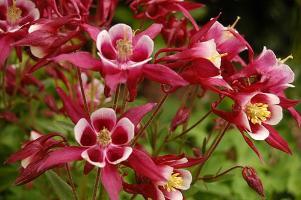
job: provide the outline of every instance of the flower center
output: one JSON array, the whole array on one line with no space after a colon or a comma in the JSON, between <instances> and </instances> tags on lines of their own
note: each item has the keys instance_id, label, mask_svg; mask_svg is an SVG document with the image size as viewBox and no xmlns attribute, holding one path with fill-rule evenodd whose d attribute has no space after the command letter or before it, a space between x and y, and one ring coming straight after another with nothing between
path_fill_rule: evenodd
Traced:
<instances>
[{"instance_id":1,"label":"flower center","mask_svg":"<svg viewBox=\"0 0 301 200\"><path fill-rule=\"evenodd\" d=\"M110 144L112 140L111 141L110 131L109 133L108 129L104 128L97 134L97 141L100 145L105 146L109 145Z\"/></svg>"},{"instance_id":2,"label":"flower center","mask_svg":"<svg viewBox=\"0 0 301 200\"><path fill-rule=\"evenodd\" d=\"M271 113L268 109L268 105L263 103L253 103L255 104L250 103L248 105L247 103L246 111L248 118L253 124L260 124L265 121L271 116Z\"/></svg>"},{"instance_id":3,"label":"flower center","mask_svg":"<svg viewBox=\"0 0 301 200\"><path fill-rule=\"evenodd\" d=\"M7 21L11 24L17 24L15 23L19 20L17 19L20 19L22 14L22 10L16 6L16 4L15 0L14 0L12 5L7 8Z\"/></svg>"},{"instance_id":4,"label":"flower center","mask_svg":"<svg viewBox=\"0 0 301 200\"><path fill-rule=\"evenodd\" d=\"M169 192L174 191L177 189L179 189L182 185L183 187L183 182L184 182L182 177L181 177L179 173L173 173L170 178L167 182L163 187L165 189Z\"/></svg>"},{"instance_id":5,"label":"flower center","mask_svg":"<svg viewBox=\"0 0 301 200\"><path fill-rule=\"evenodd\" d=\"M126 38L117 40L116 44L118 56L118 59L122 62L123 62L127 61L130 56L132 55L133 51L133 49L132 42L125 37Z\"/></svg>"}]
</instances>

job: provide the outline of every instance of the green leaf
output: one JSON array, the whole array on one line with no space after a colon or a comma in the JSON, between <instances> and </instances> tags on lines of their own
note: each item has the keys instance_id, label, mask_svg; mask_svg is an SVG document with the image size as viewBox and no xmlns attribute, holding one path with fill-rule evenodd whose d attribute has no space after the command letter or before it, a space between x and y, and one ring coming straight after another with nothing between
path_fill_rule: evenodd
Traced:
<instances>
[{"instance_id":1,"label":"green leaf","mask_svg":"<svg viewBox=\"0 0 301 200\"><path fill-rule=\"evenodd\" d=\"M59 199L64 200L72 200L73 198L72 190L70 186L60 177L54 172L52 171L47 171L45 174L50 183Z\"/></svg>"}]
</instances>

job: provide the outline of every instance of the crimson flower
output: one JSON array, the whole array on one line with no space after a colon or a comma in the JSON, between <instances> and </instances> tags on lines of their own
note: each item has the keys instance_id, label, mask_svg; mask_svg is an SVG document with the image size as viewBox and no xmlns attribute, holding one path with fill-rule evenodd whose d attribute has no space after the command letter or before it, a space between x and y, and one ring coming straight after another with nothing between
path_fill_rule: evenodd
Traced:
<instances>
[{"instance_id":1,"label":"crimson flower","mask_svg":"<svg viewBox=\"0 0 301 200\"><path fill-rule=\"evenodd\" d=\"M128 146L129 142L133 139L134 135L134 124L127 118L122 118L117 121L116 115L114 110L109 108L101 108L91 113L91 124L84 118L80 119L77 123L74 129L76 141L82 146L87 148L81 155L83 159L87 160L89 163L98 167L104 167L108 163L114 165L118 164L128 158L132 152L132 148Z\"/></svg>"},{"instance_id":2,"label":"crimson flower","mask_svg":"<svg viewBox=\"0 0 301 200\"><path fill-rule=\"evenodd\" d=\"M161 31L162 25L158 24L154 24L144 31L136 35L133 34L131 27L124 24L116 24L108 30L103 30L96 36L97 30L89 26L85 26L91 37L95 39L99 55L101 60L97 60L91 56L88 52L78 52L71 54L62 54L51 59L57 62L64 61L68 61L80 68L93 70L101 72L104 77L106 86L105 93L108 96L114 92L119 84L126 84L129 90L130 96L129 101L133 101L136 96L138 82L144 77L153 80L162 84L166 84L171 87L169 91L173 91L177 88L186 85L187 83L184 79L175 72L164 65L158 64L147 64L151 59L154 44L152 39Z\"/></svg>"}]
</instances>

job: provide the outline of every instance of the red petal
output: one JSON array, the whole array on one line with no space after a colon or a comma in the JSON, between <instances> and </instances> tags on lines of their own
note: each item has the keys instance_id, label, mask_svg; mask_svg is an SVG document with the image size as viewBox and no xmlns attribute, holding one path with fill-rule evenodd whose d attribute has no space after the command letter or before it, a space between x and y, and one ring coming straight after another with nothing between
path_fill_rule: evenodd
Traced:
<instances>
[{"instance_id":1,"label":"red petal","mask_svg":"<svg viewBox=\"0 0 301 200\"><path fill-rule=\"evenodd\" d=\"M128 118L134 125L136 127L140 122L145 115L153 109L156 105L156 103L148 103L143 105L135 107L134 107L130 109L121 116L121 118L124 117Z\"/></svg>"},{"instance_id":2,"label":"red petal","mask_svg":"<svg viewBox=\"0 0 301 200\"><path fill-rule=\"evenodd\" d=\"M127 144L133 139L134 135L134 128L135 128L132 122L127 118L121 118L117 123L113 130L112 131L112 143L116 145L122 145Z\"/></svg>"},{"instance_id":3,"label":"red petal","mask_svg":"<svg viewBox=\"0 0 301 200\"><path fill-rule=\"evenodd\" d=\"M10 44L11 44L13 40L8 36L2 36L4 37L0 37L0 50L1 48L0 55L0 69L2 69L3 64L4 66L5 61L9 55L11 50L11 48Z\"/></svg>"},{"instance_id":4,"label":"red petal","mask_svg":"<svg viewBox=\"0 0 301 200\"><path fill-rule=\"evenodd\" d=\"M119 200L119 194L122 188L122 180L120 175L117 169L112 165L107 164L102 170L101 173L101 177L102 183L104 187L108 193L111 200Z\"/></svg>"},{"instance_id":5,"label":"red petal","mask_svg":"<svg viewBox=\"0 0 301 200\"><path fill-rule=\"evenodd\" d=\"M102 70L102 66L100 61L92 57L90 53L86 52L74 52L76 53L66 54L62 54L58 56L52 58L50 59L56 62L67 61L78 67L82 69L86 69L91 70L100 71Z\"/></svg>"},{"instance_id":6,"label":"red petal","mask_svg":"<svg viewBox=\"0 0 301 200\"><path fill-rule=\"evenodd\" d=\"M172 70L163 65L159 64L145 64L142 69L145 76L150 79L154 81L158 82L162 84L166 84L170 86L174 89L178 88L179 87L184 86L188 84L182 77Z\"/></svg>"},{"instance_id":7,"label":"red petal","mask_svg":"<svg viewBox=\"0 0 301 200\"><path fill-rule=\"evenodd\" d=\"M146 35L150 37L152 39L153 39L160 33L163 26L164 25L160 24L155 23L153 24L145 30L144 31L139 33L135 36L134 35L133 41L134 46L138 40L144 35Z\"/></svg>"},{"instance_id":8,"label":"red petal","mask_svg":"<svg viewBox=\"0 0 301 200\"><path fill-rule=\"evenodd\" d=\"M98 133L100 131L104 128L108 129L110 131L112 130L116 123L116 114L114 110L110 108L100 108L92 113L91 116L91 121L94 128Z\"/></svg>"},{"instance_id":9,"label":"red petal","mask_svg":"<svg viewBox=\"0 0 301 200\"><path fill-rule=\"evenodd\" d=\"M81 153L86 149L82 147L76 147L72 146L70 147L65 147L51 152L44 158L36 162L30 164L22 171L21 175L17 178L15 184L19 185L27 183L31 181L46 171L59 165L62 164L77 160L82 160Z\"/></svg>"},{"instance_id":10,"label":"red petal","mask_svg":"<svg viewBox=\"0 0 301 200\"><path fill-rule=\"evenodd\" d=\"M82 118L87 118L85 119L90 120L87 115L83 108L79 105L79 103L74 101L68 96L66 94L61 88L57 87L56 90L60 97L62 101L64 106L64 110L70 118L75 124Z\"/></svg>"},{"instance_id":11,"label":"red petal","mask_svg":"<svg viewBox=\"0 0 301 200\"><path fill-rule=\"evenodd\" d=\"M270 133L268 138L264 140L269 144L269 145L286 153L291 154L293 153L291 151L288 144L281 136L272 126L268 125L263 125L268 129L269 133Z\"/></svg>"},{"instance_id":12,"label":"red petal","mask_svg":"<svg viewBox=\"0 0 301 200\"><path fill-rule=\"evenodd\" d=\"M142 151L135 149L133 149L133 151L131 155L128 159L128 161L130 165L134 170L136 172L141 175L145 176L156 182L166 182L168 177L170 177L171 174L173 170L171 167L167 166L162 166L156 165L150 157L150 156L145 153Z\"/></svg>"}]
</instances>

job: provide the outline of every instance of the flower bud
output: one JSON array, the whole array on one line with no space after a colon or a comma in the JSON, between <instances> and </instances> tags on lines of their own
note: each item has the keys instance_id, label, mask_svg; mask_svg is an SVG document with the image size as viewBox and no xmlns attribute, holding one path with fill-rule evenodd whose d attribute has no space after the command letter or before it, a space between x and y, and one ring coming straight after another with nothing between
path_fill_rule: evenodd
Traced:
<instances>
[{"instance_id":1,"label":"flower bud","mask_svg":"<svg viewBox=\"0 0 301 200\"><path fill-rule=\"evenodd\" d=\"M185 107L181 107L177 112L172 121L170 128L171 131L173 131L180 125L186 123L190 115L190 111L189 109Z\"/></svg>"},{"instance_id":2,"label":"flower bud","mask_svg":"<svg viewBox=\"0 0 301 200\"><path fill-rule=\"evenodd\" d=\"M262 183L260 179L257 175L255 169L251 167L244 167L242 171L242 175L245 180L249 186L250 187L255 191L261 196L264 197L264 189Z\"/></svg>"}]
</instances>

